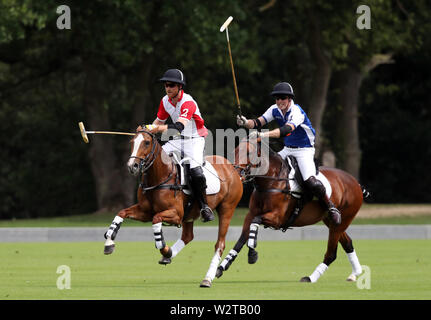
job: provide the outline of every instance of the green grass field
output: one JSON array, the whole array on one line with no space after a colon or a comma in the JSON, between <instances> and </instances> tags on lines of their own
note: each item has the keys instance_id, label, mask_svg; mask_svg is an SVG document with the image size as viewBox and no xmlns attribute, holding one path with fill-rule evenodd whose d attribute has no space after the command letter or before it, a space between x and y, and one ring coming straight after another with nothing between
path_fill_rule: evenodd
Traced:
<instances>
[{"instance_id":1,"label":"green grass field","mask_svg":"<svg viewBox=\"0 0 431 320\"><path fill-rule=\"evenodd\" d=\"M28 219L0 220L0 228L3 227L108 227L117 213L88 214L76 215L69 216L48 218ZM431 205L394 205L372 204L364 204L363 207L366 210L379 210L383 208L388 209L392 207L399 209L404 207L413 214L402 216L371 218L363 218L357 217L352 223L357 225L362 224L431 224ZM248 211L248 208L237 208L231 222L232 226L239 226L243 224L244 218ZM127 219L123 225L126 226L149 226L149 223L145 224L141 222ZM195 221L195 225L216 226L219 220L215 219L216 220L205 224L199 221ZM419 211L415 215L414 207L429 207L429 212L424 213Z\"/></svg>"},{"instance_id":2,"label":"green grass field","mask_svg":"<svg viewBox=\"0 0 431 320\"><path fill-rule=\"evenodd\" d=\"M103 255L103 242L63 243L0 243L0 300L31 299L136 299L157 300L222 299L233 300L350 299L431 299L431 259L430 240L356 240L354 244L361 264L369 266L371 273L371 289L358 289L355 283L345 281L352 269L340 245L337 259L316 284L300 283L299 278L311 274L316 266L321 262L326 248L326 241L312 241L258 242L259 261L253 265L247 264L247 250L243 250L233 265L221 278L214 281L212 288L199 288L199 284L205 275L213 254L214 242L193 241L176 257L171 265L162 266L157 263L160 256L153 242L119 242L115 252L109 256ZM68 265L71 270L71 289L58 290L56 284L58 276L56 272L59 265ZM229 241L223 258L234 243Z\"/></svg>"}]
</instances>

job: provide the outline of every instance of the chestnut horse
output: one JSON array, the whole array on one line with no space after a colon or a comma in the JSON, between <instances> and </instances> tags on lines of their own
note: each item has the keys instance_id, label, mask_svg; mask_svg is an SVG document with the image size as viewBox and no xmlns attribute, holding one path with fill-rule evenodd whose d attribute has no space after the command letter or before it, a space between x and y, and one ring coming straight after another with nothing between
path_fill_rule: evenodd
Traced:
<instances>
[{"instance_id":1,"label":"chestnut horse","mask_svg":"<svg viewBox=\"0 0 431 320\"><path fill-rule=\"evenodd\" d=\"M285 231L289 227L301 227L314 224L322 220L329 229L329 234L326 254L323 261L310 276L303 277L300 282L316 282L336 258L338 242L340 242L347 255L352 267L352 272L346 280L350 281L356 281L357 276L362 273L362 269L354 249L351 238L347 235L346 230L358 212L363 202L363 192L365 192L354 177L339 169L324 167L318 169L328 180L332 189L331 199L341 213L342 221L340 225L334 225L327 216L327 213L317 200L311 200L305 203L303 208L294 220L290 219L294 208L288 207L292 196L289 185L289 165L275 152L269 148L269 169L265 175L250 175L251 163L248 155L257 153L261 158L261 139L257 138L256 143L249 141L243 140L235 150L235 165L243 181L249 179L253 181L255 187L249 202L249 211L244 221L241 235L235 246L229 253L218 268L216 276L221 277L235 259L246 241L249 248L248 261L254 264L257 260L257 253L255 249L257 242L257 234L259 225ZM238 152L242 148L247 152Z\"/></svg>"},{"instance_id":2,"label":"chestnut horse","mask_svg":"<svg viewBox=\"0 0 431 320\"><path fill-rule=\"evenodd\" d=\"M184 193L179 182L180 175L171 155L165 153L154 134L139 127L137 133L131 141L132 153L128 163L129 171L136 176L141 175L141 183L137 192L138 203L122 210L117 214L105 235L105 254L111 254L115 248L114 240L124 218L129 218L145 222L152 222L156 247L162 255L160 264L169 264L174 257L193 239L193 221L200 216L198 203L193 203L189 210L185 210L189 196ZM230 162L225 158L213 155L205 157L206 161L211 163L216 171L220 180L220 189L218 193L207 196L207 201L212 210L216 209L219 217L218 239L215 245L215 253L211 261L210 267L200 286L205 287L210 287L215 276L217 267L221 259L222 254L225 248L225 238L233 213L243 194L243 186L239 176ZM180 239L171 247L166 244L163 237L162 222L171 225L182 226L182 234Z\"/></svg>"}]
</instances>

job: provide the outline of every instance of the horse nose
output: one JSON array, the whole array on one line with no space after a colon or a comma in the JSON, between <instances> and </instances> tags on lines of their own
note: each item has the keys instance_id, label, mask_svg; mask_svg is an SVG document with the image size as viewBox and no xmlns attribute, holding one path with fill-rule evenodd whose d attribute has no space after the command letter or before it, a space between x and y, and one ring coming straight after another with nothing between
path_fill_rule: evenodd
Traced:
<instances>
[{"instance_id":1,"label":"horse nose","mask_svg":"<svg viewBox=\"0 0 431 320\"><path fill-rule=\"evenodd\" d=\"M138 173L139 169L139 165L138 163L134 163L128 166L128 168L130 173L134 175L136 175Z\"/></svg>"}]
</instances>

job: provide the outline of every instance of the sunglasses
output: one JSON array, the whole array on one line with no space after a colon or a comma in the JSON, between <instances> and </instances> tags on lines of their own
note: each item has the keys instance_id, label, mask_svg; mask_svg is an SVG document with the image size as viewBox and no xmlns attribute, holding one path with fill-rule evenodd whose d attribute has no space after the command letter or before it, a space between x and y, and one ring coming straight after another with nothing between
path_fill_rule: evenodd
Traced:
<instances>
[{"instance_id":1,"label":"sunglasses","mask_svg":"<svg viewBox=\"0 0 431 320\"><path fill-rule=\"evenodd\" d=\"M286 95L279 95L275 96L275 99L278 100L284 100L288 98L288 96Z\"/></svg>"},{"instance_id":2,"label":"sunglasses","mask_svg":"<svg viewBox=\"0 0 431 320\"><path fill-rule=\"evenodd\" d=\"M165 87L173 88L178 84L175 83L164 83Z\"/></svg>"}]
</instances>

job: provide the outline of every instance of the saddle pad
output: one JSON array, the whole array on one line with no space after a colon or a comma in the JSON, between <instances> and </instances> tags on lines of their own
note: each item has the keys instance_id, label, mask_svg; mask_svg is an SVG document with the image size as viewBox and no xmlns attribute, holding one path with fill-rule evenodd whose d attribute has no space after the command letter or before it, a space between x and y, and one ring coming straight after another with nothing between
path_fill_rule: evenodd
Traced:
<instances>
[{"instance_id":1,"label":"saddle pad","mask_svg":"<svg viewBox=\"0 0 431 320\"><path fill-rule=\"evenodd\" d=\"M315 177L319 180L320 180L325 187L328 198L330 198L332 193L332 188L327 178L322 174L324 173L319 172L319 174Z\"/></svg>"},{"instance_id":2,"label":"saddle pad","mask_svg":"<svg viewBox=\"0 0 431 320\"><path fill-rule=\"evenodd\" d=\"M298 191L302 191L302 189L300 185L296 181L295 168L290 158L288 157L287 156L287 161L290 167L290 171L289 176L290 179L295 179L295 180L290 182L290 185L291 189ZM326 177L320 170L316 176L317 179L321 181L325 188L328 197L329 199L332 193L332 188L327 178Z\"/></svg>"},{"instance_id":3,"label":"saddle pad","mask_svg":"<svg viewBox=\"0 0 431 320\"><path fill-rule=\"evenodd\" d=\"M206 190L206 194L209 195L218 193L220 190L220 180L216 171L212 164L207 161L205 161L205 165L203 166L202 167L204 174L206 178L207 189ZM181 166L181 185L185 185L184 180L185 182L184 175L184 170ZM187 194L191 194L191 191L188 189L183 189L183 192Z\"/></svg>"}]
</instances>

